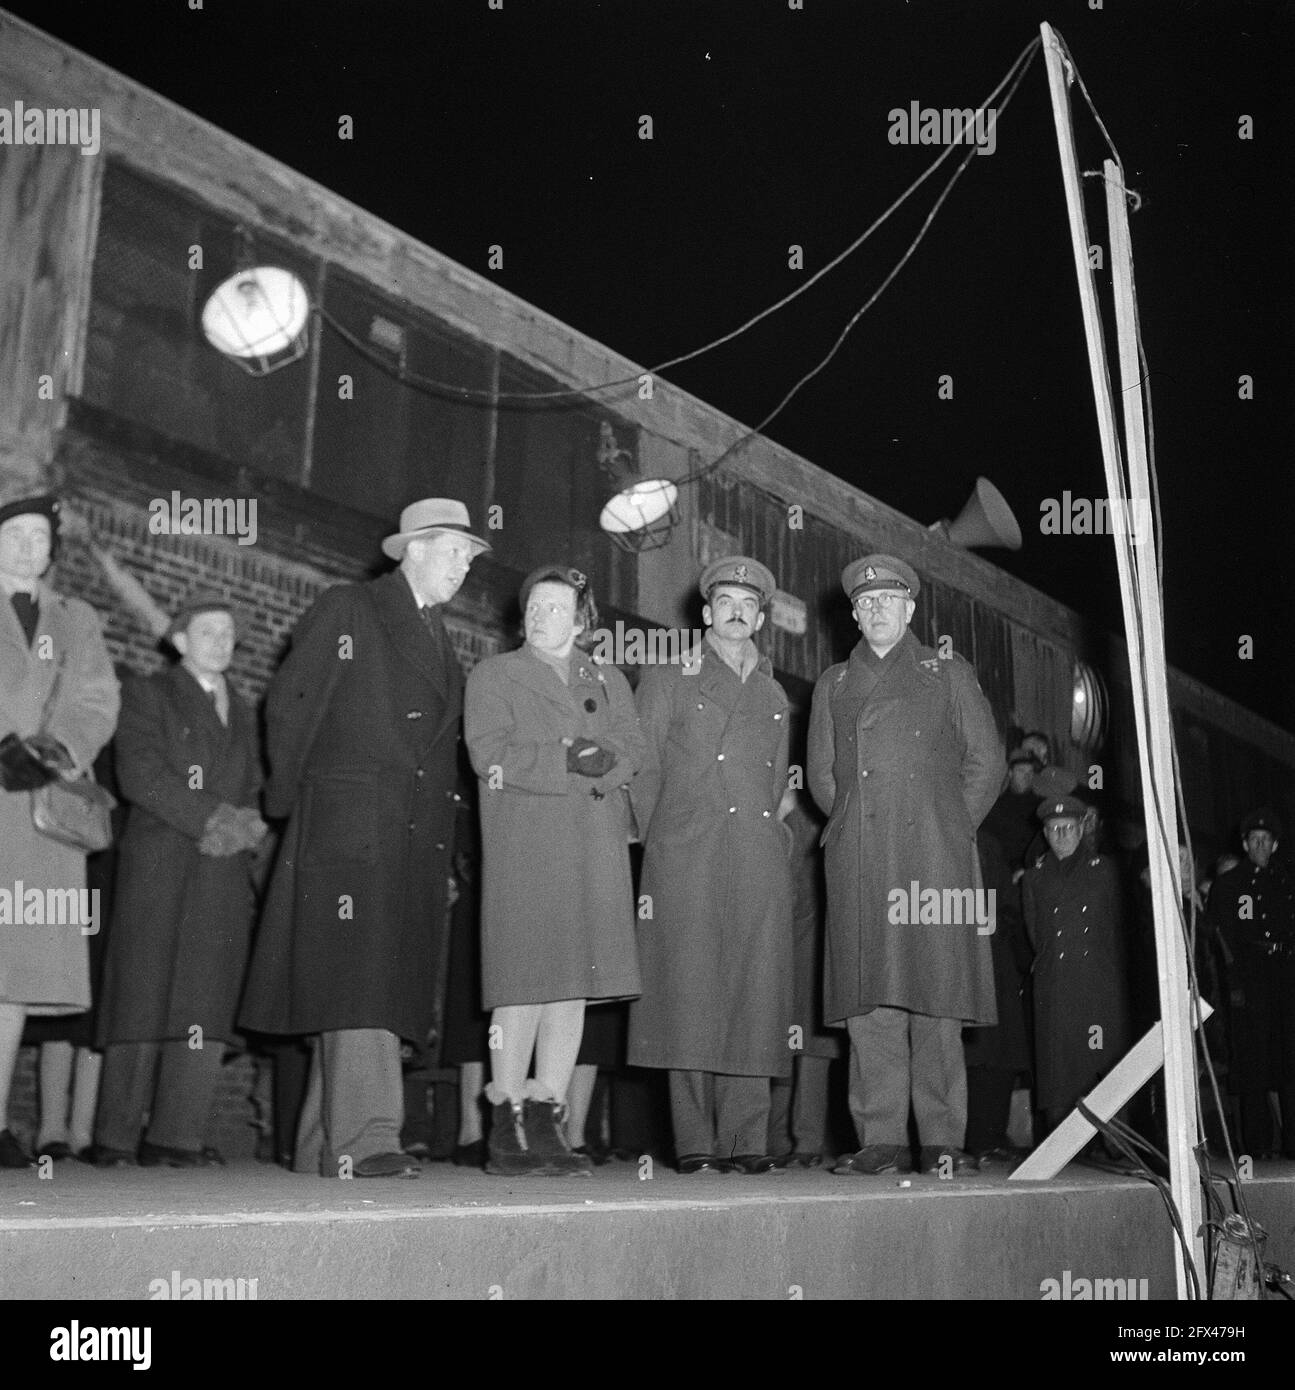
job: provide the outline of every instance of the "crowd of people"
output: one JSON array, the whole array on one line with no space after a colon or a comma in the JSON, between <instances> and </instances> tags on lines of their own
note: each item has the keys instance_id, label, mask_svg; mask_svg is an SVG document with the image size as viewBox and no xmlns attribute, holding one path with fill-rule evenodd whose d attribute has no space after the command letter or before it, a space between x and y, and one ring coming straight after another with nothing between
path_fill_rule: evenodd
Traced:
<instances>
[{"instance_id":1,"label":"crowd of people","mask_svg":"<svg viewBox=\"0 0 1295 1390\"><path fill-rule=\"evenodd\" d=\"M523 643L462 673L442 616L487 543L460 502L432 497L408 506L382 548L396 566L375 580L329 588L301 620L258 717L227 680L242 616L225 595L196 591L172 616L165 636L176 661L157 675L117 680L93 609L46 582L59 539L59 501L38 495L0 504L0 883L18 894L103 887L103 922L0 920L0 1122L23 1039L40 1045L40 1120L33 1153L3 1124L0 1167L76 1157L100 1166L205 1167L225 1161L208 1137L225 1054L250 1045L273 1061L275 1136L266 1153L300 1173L366 1178L418 1176L428 1149L410 1076L429 1041L461 1077L453 1160L503 1176L585 1176L610 1155L670 1154L680 1174L768 1175L827 1164L844 1177L920 1171L950 1178L1020 1156L1012 1097L1030 1089L1038 1137L1064 1118L1158 1014L1149 890L1103 842L1103 819L1041 734L1018 735L1009 757L972 666L911 632L921 581L903 558L875 553L848 564L841 578L861 639L817 681L803 741L793 731L795 713L758 642L777 583L752 556L723 556L699 576L704 637L680 659L627 676L593 656L599 614L588 576L560 562L537 568L520 587ZM1277 816L1258 809L1241 826L1241 850L1202 885L1185 851L1180 871L1195 976L1220 1015L1208 1034L1237 1101L1236 1142L1255 1159L1295 1154L1295 888L1281 867ZM111 855L32 814L44 789L83 790L92 772L121 798ZM854 1136L838 1143L830 1117L838 1093Z\"/></svg>"}]
</instances>

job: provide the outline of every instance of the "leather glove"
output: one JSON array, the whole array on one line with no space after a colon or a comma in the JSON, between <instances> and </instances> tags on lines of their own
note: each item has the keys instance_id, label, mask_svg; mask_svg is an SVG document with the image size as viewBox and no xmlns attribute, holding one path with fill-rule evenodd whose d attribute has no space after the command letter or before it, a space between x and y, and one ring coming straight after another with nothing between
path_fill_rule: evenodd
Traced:
<instances>
[{"instance_id":1,"label":"leather glove","mask_svg":"<svg viewBox=\"0 0 1295 1390\"><path fill-rule=\"evenodd\" d=\"M26 741L28 747L36 758L46 766L55 775L62 775L74 771L76 764L71 754L65 745L48 733L41 732L30 736Z\"/></svg>"},{"instance_id":2,"label":"leather glove","mask_svg":"<svg viewBox=\"0 0 1295 1390\"><path fill-rule=\"evenodd\" d=\"M0 740L0 784L6 792L21 792L35 790L55 780L57 774L33 751L28 742L11 733Z\"/></svg>"},{"instance_id":3,"label":"leather glove","mask_svg":"<svg viewBox=\"0 0 1295 1390\"><path fill-rule=\"evenodd\" d=\"M615 753L586 738L576 738L567 751L567 772L591 778L598 778L611 771L616 761Z\"/></svg>"}]
</instances>

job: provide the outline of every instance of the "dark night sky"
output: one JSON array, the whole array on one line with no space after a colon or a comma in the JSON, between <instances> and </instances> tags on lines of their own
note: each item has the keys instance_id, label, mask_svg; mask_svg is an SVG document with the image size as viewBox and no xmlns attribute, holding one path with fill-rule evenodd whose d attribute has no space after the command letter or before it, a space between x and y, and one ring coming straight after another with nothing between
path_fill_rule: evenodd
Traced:
<instances>
[{"instance_id":1,"label":"dark night sky","mask_svg":"<svg viewBox=\"0 0 1295 1390\"><path fill-rule=\"evenodd\" d=\"M1061 31L1144 203L1132 221L1140 306L1151 372L1164 514L1167 638L1171 662L1295 731L1291 540L1293 402L1291 6L1241 0L996 3L943 0L805 0L802 12L779 0L590 3L586 0L444 0L249 4L242 0L102 4L18 1L7 8L310 176L628 357L649 365L708 342L785 293L852 241L938 153L887 142L891 107L978 105L1047 18ZM999 484L1020 518L1026 543L1021 553L986 552L1006 569L1111 627L1122 627L1111 540L1039 534L1042 499L1106 493L1041 52L999 126L994 155L974 158L916 254L831 364L766 431L775 439L920 521L956 513L980 472ZM872 241L792 307L668 378L747 423L756 423L821 355L909 244L944 180L941 170ZM1104 145L1074 89L1081 168L1099 168ZM1089 183L1090 237L1106 244L1101 189ZM806 273L787 269L789 244L805 246ZM505 270L487 272L489 244L504 245ZM1255 400L1237 399L1241 374L1255 377ZM355 119L354 141L336 138L343 112ZM954 400L937 400L938 377L953 376ZM654 140L638 139L639 115L653 116ZM1238 139L1240 116L1254 117L1254 140ZM1237 655L1244 634L1254 637L1253 660Z\"/></svg>"}]
</instances>

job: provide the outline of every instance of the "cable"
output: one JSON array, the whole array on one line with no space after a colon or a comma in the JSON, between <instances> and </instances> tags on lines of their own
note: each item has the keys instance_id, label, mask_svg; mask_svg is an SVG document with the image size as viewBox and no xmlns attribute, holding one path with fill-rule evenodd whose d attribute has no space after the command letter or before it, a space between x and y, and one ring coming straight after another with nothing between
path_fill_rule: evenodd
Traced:
<instances>
[{"instance_id":1,"label":"cable","mask_svg":"<svg viewBox=\"0 0 1295 1390\"><path fill-rule=\"evenodd\" d=\"M321 320L358 352L406 386L434 395L487 406L503 402L554 402L580 399L638 384L644 375L658 375L672 367L691 361L733 340L800 297L852 255L924 184L958 147L951 143L853 242L792 291L721 336L693 350L665 360L626 377L594 385L548 392L494 392L484 389L465 387L404 371L392 372L391 366L363 340L342 325L321 304L315 311ZM1024 48L996 86L982 102L978 112L990 107L1004 87L1011 83L1011 89L996 110L999 115L1005 109L1042 43L1037 36ZM779 406L779 410L814 372L800 381ZM964 160L950 186L965 168L970 158ZM977 152L973 143L970 154Z\"/></svg>"},{"instance_id":2,"label":"cable","mask_svg":"<svg viewBox=\"0 0 1295 1390\"><path fill-rule=\"evenodd\" d=\"M772 410L756 425L744 433L710 462L673 481L679 486L695 482L715 472L725 460L753 438L763 432L808 382L812 380L829 365L860 318L874 305L915 252L940 209L977 151L973 145L948 181L913 239L899 260L875 291L851 317L825 356L796 382ZM1029 68L1036 45L1031 44L1016 61L1024 63L997 110L999 116L1007 107ZM950 145L946 151L946 157L955 147Z\"/></svg>"}]
</instances>

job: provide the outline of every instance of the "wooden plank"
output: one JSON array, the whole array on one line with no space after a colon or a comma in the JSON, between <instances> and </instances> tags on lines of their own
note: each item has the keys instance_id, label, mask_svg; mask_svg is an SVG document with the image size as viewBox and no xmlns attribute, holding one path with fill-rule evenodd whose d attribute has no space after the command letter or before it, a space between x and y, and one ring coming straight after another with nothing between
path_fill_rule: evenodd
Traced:
<instances>
[{"instance_id":1,"label":"wooden plank","mask_svg":"<svg viewBox=\"0 0 1295 1390\"><path fill-rule=\"evenodd\" d=\"M1164 1059L1164 1043L1161 1025L1158 1021L1082 1101L1102 1121L1110 1121L1162 1067ZM1054 1178L1097 1132L1094 1126L1080 1115L1077 1108L1067 1116L1009 1176L1009 1181L1045 1181ZM1207 1001L1201 1000L1200 1023L1207 1021L1214 1011Z\"/></svg>"}]
</instances>

